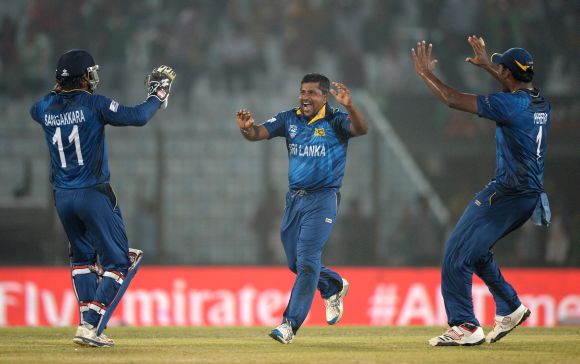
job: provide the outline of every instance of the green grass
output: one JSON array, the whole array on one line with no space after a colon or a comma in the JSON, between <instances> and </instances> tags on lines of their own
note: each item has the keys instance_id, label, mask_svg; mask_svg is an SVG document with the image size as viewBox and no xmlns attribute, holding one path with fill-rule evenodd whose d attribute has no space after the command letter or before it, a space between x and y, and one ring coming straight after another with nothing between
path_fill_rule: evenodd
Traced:
<instances>
[{"instance_id":1,"label":"green grass","mask_svg":"<svg viewBox=\"0 0 580 364\"><path fill-rule=\"evenodd\" d=\"M325 363L343 364L348 363L484 363L489 364L510 363L580 363L580 327L534 328L519 328L495 344L485 344L474 347L429 347L426 342L430 337L442 334L444 327L320 327L304 326L291 345L282 345L267 337L270 327L230 327L226 328L172 327L115 327L107 330L107 334L116 340L115 348L87 348L76 345L71 341L75 328L0 328L0 363L73 363L77 364L94 363L102 364L123 363L288 363L296 364Z\"/></svg>"}]
</instances>

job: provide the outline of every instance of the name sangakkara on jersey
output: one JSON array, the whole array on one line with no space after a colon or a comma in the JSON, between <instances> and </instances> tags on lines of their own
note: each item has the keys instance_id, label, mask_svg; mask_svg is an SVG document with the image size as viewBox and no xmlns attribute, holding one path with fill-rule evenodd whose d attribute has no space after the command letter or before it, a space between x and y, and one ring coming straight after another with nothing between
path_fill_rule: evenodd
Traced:
<instances>
[{"instance_id":1,"label":"name sangakkara on jersey","mask_svg":"<svg viewBox=\"0 0 580 364\"><path fill-rule=\"evenodd\" d=\"M75 124L81 123L85 121L85 117L82 110L77 110L69 112L54 115L52 114L45 114L45 126L57 126Z\"/></svg>"},{"instance_id":2,"label":"name sangakkara on jersey","mask_svg":"<svg viewBox=\"0 0 580 364\"><path fill-rule=\"evenodd\" d=\"M289 153L291 156L310 157L325 157L326 155L325 145L321 144L322 145L307 145L293 144L289 144Z\"/></svg>"}]
</instances>

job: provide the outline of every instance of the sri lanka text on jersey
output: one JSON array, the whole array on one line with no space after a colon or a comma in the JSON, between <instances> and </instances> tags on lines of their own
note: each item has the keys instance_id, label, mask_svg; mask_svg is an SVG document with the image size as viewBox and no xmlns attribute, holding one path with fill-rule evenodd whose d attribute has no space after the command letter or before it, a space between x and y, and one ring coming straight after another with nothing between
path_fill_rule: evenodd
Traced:
<instances>
[{"instance_id":1,"label":"sri lanka text on jersey","mask_svg":"<svg viewBox=\"0 0 580 364\"><path fill-rule=\"evenodd\" d=\"M307 145L293 144L289 144L289 153L291 156L310 157L326 157L325 145Z\"/></svg>"},{"instance_id":2,"label":"sri lanka text on jersey","mask_svg":"<svg viewBox=\"0 0 580 364\"><path fill-rule=\"evenodd\" d=\"M50 114L45 114L45 118L44 118L46 126L59 126L64 125L77 124L85 121L85 117L82 110L78 110L54 115Z\"/></svg>"}]
</instances>

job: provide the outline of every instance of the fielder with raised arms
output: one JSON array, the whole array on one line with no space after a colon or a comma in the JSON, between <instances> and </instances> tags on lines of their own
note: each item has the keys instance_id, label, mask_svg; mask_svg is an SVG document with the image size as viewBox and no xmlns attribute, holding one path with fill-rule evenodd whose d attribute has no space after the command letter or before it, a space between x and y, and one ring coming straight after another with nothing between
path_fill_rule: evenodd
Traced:
<instances>
[{"instance_id":1,"label":"fielder with raised arms","mask_svg":"<svg viewBox=\"0 0 580 364\"><path fill-rule=\"evenodd\" d=\"M531 54L522 48L510 48L502 54L493 54L490 61L482 38L471 36L467 38L474 52L474 56L465 60L485 70L501 83L503 91L485 95L476 95L459 92L440 81L432 72L437 62L431 59L432 46L420 41L412 52L416 72L436 97L451 108L475 114L494 122L496 127L496 169L494 178L471 200L447 241L444 254L441 289L450 328L441 335L430 339L429 344L433 346L470 346L497 342L526 320L532 312L520 301L516 291L505 279L495 261L491 250L499 240L525 223L531 217L537 225L549 225L550 215L547 196L543 187L544 164L551 111L551 105L538 89L533 86L534 64ZM479 276L487 286L493 297L496 307L495 326L486 336L474 312L472 297L472 273Z\"/></svg>"}]
</instances>

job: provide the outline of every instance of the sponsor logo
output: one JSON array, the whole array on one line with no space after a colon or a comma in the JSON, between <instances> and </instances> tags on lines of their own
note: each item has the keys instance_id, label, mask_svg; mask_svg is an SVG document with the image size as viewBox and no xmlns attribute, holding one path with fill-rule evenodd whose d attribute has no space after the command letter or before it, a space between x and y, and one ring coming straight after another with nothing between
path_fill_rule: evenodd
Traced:
<instances>
[{"instance_id":1,"label":"sponsor logo","mask_svg":"<svg viewBox=\"0 0 580 364\"><path fill-rule=\"evenodd\" d=\"M161 326L174 325L178 326L277 325L289 299L290 291L278 289L276 283L288 277L287 269L262 267L258 269L231 267L216 268L172 268L144 267L139 270L139 278L133 282L115 311L109 325ZM392 326L425 325L445 325L447 321L439 284L441 271L430 268L422 269L419 277L416 270L375 268L361 269L343 267L340 272L345 276L357 276L357 293L349 299L350 314L342 318L345 324ZM78 325L79 306L70 281L63 278L70 275L70 268L20 267L0 267L0 328L10 326L61 326ZM555 269L506 269L504 273L510 276L510 283L517 286L520 299L533 313L524 325L531 327L549 327L580 323L580 299L577 288L580 270L576 268L563 271ZM494 325L495 306L488 288L478 278L474 278L472 290L473 309L483 325ZM324 310L312 310L307 321L314 325L326 324ZM208 282L207 275L215 279ZM314 300L322 303L318 296Z\"/></svg>"},{"instance_id":2,"label":"sponsor logo","mask_svg":"<svg viewBox=\"0 0 580 364\"><path fill-rule=\"evenodd\" d=\"M61 75L63 77L68 77L69 75L69 74L67 69L63 69Z\"/></svg>"},{"instance_id":3,"label":"sponsor logo","mask_svg":"<svg viewBox=\"0 0 580 364\"><path fill-rule=\"evenodd\" d=\"M323 128L315 128L314 135L314 136L323 137L325 136L325 129Z\"/></svg>"},{"instance_id":4,"label":"sponsor logo","mask_svg":"<svg viewBox=\"0 0 580 364\"><path fill-rule=\"evenodd\" d=\"M330 218L325 218L325 222L331 224L332 224L333 220Z\"/></svg>"},{"instance_id":5,"label":"sponsor logo","mask_svg":"<svg viewBox=\"0 0 580 364\"><path fill-rule=\"evenodd\" d=\"M119 105L119 103L113 100L112 100L110 105L109 108L111 111L116 112L117 112Z\"/></svg>"},{"instance_id":6,"label":"sponsor logo","mask_svg":"<svg viewBox=\"0 0 580 364\"><path fill-rule=\"evenodd\" d=\"M288 131L290 138L294 138L297 135L298 129L296 125L290 125Z\"/></svg>"},{"instance_id":7,"label":"sponsor logo","mask_svg":"<svg viewBox=\"0 0 580 364\"><path fill-rule=\"evenodd\" d=\"M521 63L516 60L514 60L518 67L524 71L527 71L530 67L531 66L527 65L526 66L521 64Z\"/></svg>"}]
</instances>

